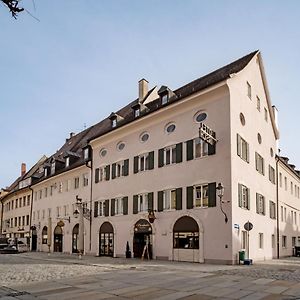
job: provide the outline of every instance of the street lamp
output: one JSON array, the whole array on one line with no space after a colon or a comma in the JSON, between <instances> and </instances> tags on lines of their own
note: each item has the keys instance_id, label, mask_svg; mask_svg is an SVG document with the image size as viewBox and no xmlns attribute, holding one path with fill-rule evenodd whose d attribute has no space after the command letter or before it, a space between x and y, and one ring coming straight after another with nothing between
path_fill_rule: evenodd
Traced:
<instances>
[{"instance_id":1,"label":"street lamp","mask_svg":"<svg viewBox=\"0 0 300 300\"><path fill-rule=\"evenodd\" d=\"M225 219L225 223L229 222L228 221L228 218L226 213L224 211L222 207L222 203L223 205L224 201L222 201L222 199L224 195L224 191L225 189L223 185L221 184L223 183L218 183L218 185L216 189L217 189L217 194L220 200L220 207L221 211L224 215ZM229 202L228 200L227 202Z\"/></svg>"}]
</instances>

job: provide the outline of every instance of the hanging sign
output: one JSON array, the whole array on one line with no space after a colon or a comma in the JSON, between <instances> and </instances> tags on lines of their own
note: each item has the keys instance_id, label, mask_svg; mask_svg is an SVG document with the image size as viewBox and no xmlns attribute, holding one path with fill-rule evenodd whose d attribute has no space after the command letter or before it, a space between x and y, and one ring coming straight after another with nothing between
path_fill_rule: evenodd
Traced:
<instances>
[{"instance_id":1,"label":"hanging sign","mask_svg":"<svg viewBox=\"0 0 300 300\"><path fill-rule=\"evenodd\" d=\"M215 132L206 125L205 124L201 122L200 124L199 131L199 137L203 140L211 145L215 145L215 144L217 141L215 137L217 137L216 136Z\"/></svg>"}]
</instances>

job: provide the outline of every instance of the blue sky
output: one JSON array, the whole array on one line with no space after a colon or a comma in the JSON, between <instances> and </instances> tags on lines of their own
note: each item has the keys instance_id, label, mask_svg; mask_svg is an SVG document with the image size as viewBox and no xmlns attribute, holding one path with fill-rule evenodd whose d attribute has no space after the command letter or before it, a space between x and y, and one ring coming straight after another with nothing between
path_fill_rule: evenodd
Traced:
<instances>
[{"instance_id":1,"label":"blue sky","mask_svg":"<svg viewBox=\"0 0 300 300\"><path fill-rule=\"evenodd\" d=\"M78 132L99 121L137 97L137 81L144 77L150 82L150 86L165 84L174 89L234 60L256 49L260 49L262 53L272 100L279 110L282 155L287 155L300 169L300 143L297 120L300 109L298 90L300 86L300 2L267 0L249 1L151 0L147 1L125 0L35 0L36 11L31 0L23 0L22 5L38 18L40 22L22 12L17 20L13 20L4 6L0 6L1 49L0 64L0 187L5 187L19 176L21 162L26 162L28 167L33 165L43 154L50 155L61 146L71 131Z\"/></svg>"}]
</instances>

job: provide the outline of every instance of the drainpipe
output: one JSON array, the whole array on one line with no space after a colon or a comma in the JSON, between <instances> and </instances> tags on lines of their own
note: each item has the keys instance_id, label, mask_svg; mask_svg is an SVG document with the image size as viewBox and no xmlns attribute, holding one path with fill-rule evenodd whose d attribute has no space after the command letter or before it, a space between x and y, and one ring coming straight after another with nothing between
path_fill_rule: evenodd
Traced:
<instances>
[{"instance_id":1,"label":"drainpipe","mask_svg":"<svg viewBox=\"0 0 300 300\"><path fill-rule=\"evenodd\" d=\"M276 208L277 220L277 259L281 258L280 257L280 247L279 238L280 234L279 227L279 191L278 176L279 178L278 170L279 172L278 168L279 158L280 157L276 156L276 202L277 210Z\"/></svg>"},{"instance_id":2,"label":"drainpipe","mask_svg":"<svg viewBox=\"0 0 300 300\"><path fill-rule=\"evenodd\" d=\"M32 224L32 220L33 204L33 190L29 185L29 189L31 190L31 205L30 210L29 225L30 240L31 248L32 246L32 232L31 228Z\"/></svg>"},{"instance_id":3,"label":"drainpipe","mask_svg":"<svg viewBox=\"0 0 300 300\"><path fill-rule=\"evenodd\" d=\"M89 221L90 225L89 232L89 250L91 253L92 243L92 204L93 186L93 162L91 158L90 162L90 166L88 161L87 163L86 161L86 165L89 169L90 168L91 175L90 178L90 217ZM90 147L90 156L92 159L92 150Z\"/></svg>"},{"instance_id":4,"label":"drainpipe","mask_svg":"<svg viewBox=\"0 0 300 300\"><path fill-rule=\"evenodd\" d=\"M1 211L0 226L0 237L2 235L2 231L3 217L3 204L2 199L0 200L1 204Z\"/></svg>"}]
</instances>

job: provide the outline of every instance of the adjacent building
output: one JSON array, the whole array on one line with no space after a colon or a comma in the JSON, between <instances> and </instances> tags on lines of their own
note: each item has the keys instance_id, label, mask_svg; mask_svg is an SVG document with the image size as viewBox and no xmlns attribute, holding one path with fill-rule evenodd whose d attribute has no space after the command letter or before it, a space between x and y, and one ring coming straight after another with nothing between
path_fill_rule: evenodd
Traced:
<instances>
[{"instance_id":1,"label":"adjacent building","mask_svg":"<svg viewBox=\"0 0 300 300\"><path fill-rule=\"evenodd\" d=\"M138 98L100 122L77 134L70 134L63 146L53 155L43 161L33 175L37 178L29 184L33 199L30 205L30 234L32 250L74 253L81 252L92 255L119 257L127 256L169 260L231 264L237 262L239 250L245 249L248 256L255 260L263 260L292 254L293 248L300 240L299 172L284 158L280 156L278 148L279 132L276 109L271 102L260 51L255 51L230 64L174 90L167 86L148 88L148 81L143 79L138 82ZM2 200L4 210L2 225L16 219L19 227L17 211L8 209L8 202L21 197L17 193ZM243 226L248 222L254 225L249 234Z\"/></svg>"}]
</instances>

